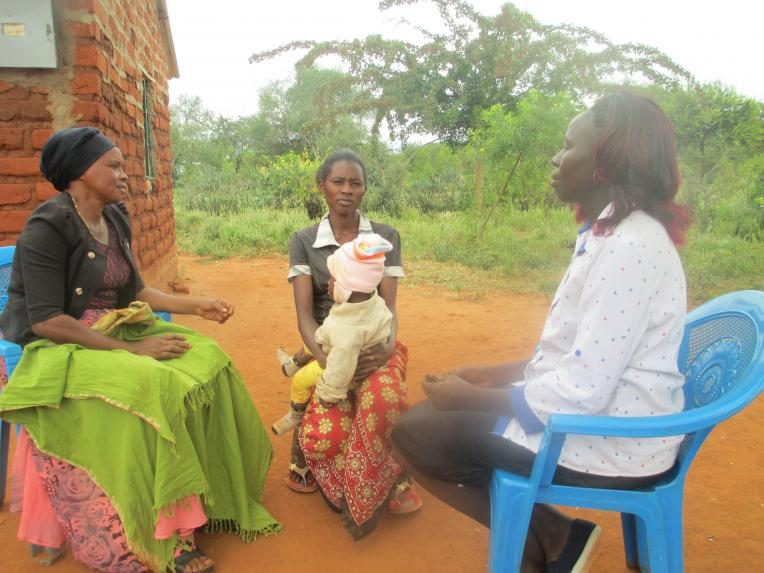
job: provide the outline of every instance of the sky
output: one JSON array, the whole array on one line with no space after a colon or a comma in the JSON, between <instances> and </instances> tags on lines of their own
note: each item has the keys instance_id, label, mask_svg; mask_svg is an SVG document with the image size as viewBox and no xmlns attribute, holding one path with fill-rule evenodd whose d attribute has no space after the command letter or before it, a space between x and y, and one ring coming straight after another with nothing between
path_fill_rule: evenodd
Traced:
<instances>
[{"instance_id":1,"label":"sky","mask_svg":"<svg viewBox=\"0 0 764 573\"><path fill-rule=\"evenodd\" d=\"M416 37L410 26L401 22L402 18L427 26L439 20L428 3L379 12L377 0L280 0L272 1L230 0L166 0L181 77L170 81L170 95L172 104L182 95L199 96L207 108L226 117L248 116L257 112L258 90L274 80L289 80L295 63L305 51L292 52L268 62L249 64L248 59L252 53L267 50L295 40L349 40L375 33L410 40ZM617 43L632 42L646 44L661 50L703 82L719 81L744 95L764 101L764 33L761 28L764 21L764 2L753 0L645 0L627 2L594 0L515 0L514 4L544 24L566 23L593 28ZM484 15L496 15L504 2L500 0L471 0L472 6Z\"/></svg>"}]
</instances>

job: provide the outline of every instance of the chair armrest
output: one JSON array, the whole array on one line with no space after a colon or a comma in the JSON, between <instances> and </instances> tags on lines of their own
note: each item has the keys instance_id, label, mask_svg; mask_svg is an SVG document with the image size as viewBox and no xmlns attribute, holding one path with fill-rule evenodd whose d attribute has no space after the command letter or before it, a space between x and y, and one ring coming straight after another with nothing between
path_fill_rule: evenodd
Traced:
<instances>
[{"instance_id":1,"label":"chair armrest","mask_svg":"<svg viewBox=\"0 0 764 573\"><path fill-rule=\"evenodd\" d=\"M634 417L591 416L564 414L555 414L550 417L546 431L555 434L569 434L643 438L672 436L691 433L714 425L733 415L742 409L761 392L763 383L741 384L738 392L733 391L706 406L673 414L657 416Z\"/></svg>"},{"instance_id":2,"label":"chair armrest","mask_svg":"<svg viewBox=\"0 0 764 573\"><path fill-rule=\"evenodd\" d=\"M0 356L5 360L6 368L6 373L10 376L19 360L22 354L23 350L19 345L3 339L0 339Z\"/></svg>"},{"instance_id":3,"label":"chair armrest","mask_svg":"<svg viewBox=\"0 0 764 573\"><path fill-rule=\"evenodd\" d=\"M756 378L757 382L752 384L741 384L734 390L705 406L669 415L638 417L593 416L562 414L550 415L531 475L531 482L534 487L551 484L565 439L568 434L636 438L662 437L687 434L712 427L741 410L764 389L764 376L759 372L748 373Z\"/></svg>"}]
</instances>

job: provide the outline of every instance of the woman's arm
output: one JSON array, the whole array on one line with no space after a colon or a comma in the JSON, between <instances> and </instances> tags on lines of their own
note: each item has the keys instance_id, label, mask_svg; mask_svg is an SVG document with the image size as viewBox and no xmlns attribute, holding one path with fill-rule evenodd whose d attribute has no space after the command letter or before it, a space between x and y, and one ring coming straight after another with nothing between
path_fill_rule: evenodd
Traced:
<instances>
[{"instance_id":1,"label":"woman's arm","mask_svg":"<svg viewBox=\"0 0 764 573\"><path fill-rule=\"evenodd\" d=\"M513 415L513 407L510 398L509 386L523 380L525 368L529 360L521 360L515 362L493 365L466 366L458 368L442 376L426 375L422 383L423 388L435 407L441 410L473 410L509 416Z\"/></svg>"},{"instance_id":2,"label":"woman's arm","mask_svg":"<svg viewBox=\"0 0 764 573\"><path fill-rule=\"evenodd\" d=\"M153 288L145 287L136 295L138 300L148 303L153 310L169 312L179 314L194 315L221 323L225 322L234 314L234 306L222 300L202 297L182 297L168 294Z\"/></svg>"},{"instance_id":3,"label":"woman's arm","mask_svg":"<svg viewBox=\"0 0 764 573\"><path fill-rule=\"evenodd\" d=\"M452 374L469 382L474 385L487 388L493 388L504 387L517 382L523 380L525 368L530 359L525 359L519 361L494 365L483 365L465 366L453 370L448 374Z\"/></svg>"},{"instance_id":4,"label":"woman's arm","mask_svg":"<svg viewBox=\"0 0 764 573\"><path fill-rule=\"evenodd\" d=\"M309 275L297 275L292 279L293 291L299 331L304 343L321 366L322 368L326 368L326 354L315 339L315 333L318 327L313 315L313 294L312 277Z\"/></svg>"},{"instance_id":5,"label":"woman's arm","mask_svg":"<svg viewBox=\"0 0 764 573\"><path fill-rule=\"evenodd\" d=\"M120 349L129 351L139 355L145 355L160 360L174 358L183 354L191 347L182 335L175 334L150 337L137 342L125 342L102 334L86 326L75 318L65 314L60 314L44 321L33 324L31 328L35 335L48 339L58 344L65 344L70 343L96 350L111 350Z\"/></svg>"},{"instance_id":6,"label":"woman's arm","mask_svg":"<svg viewBox=\"0 0 764 573\"><path fill-rule=\"evenodd\" d=\"M514 413L510 399L510 393L507 388L487 388L477 386L455 375L448 374L440 377L427 375L422 382L422 386L426 394L436 408L440 410L470 410L486 412L509 416Z\"/></svg>"}]
</instances>

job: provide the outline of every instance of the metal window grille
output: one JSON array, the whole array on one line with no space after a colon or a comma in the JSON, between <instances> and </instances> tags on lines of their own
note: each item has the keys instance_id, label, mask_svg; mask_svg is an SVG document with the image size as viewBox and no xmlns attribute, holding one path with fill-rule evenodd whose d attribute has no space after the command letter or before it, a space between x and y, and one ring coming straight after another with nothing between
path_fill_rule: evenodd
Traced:
<instances>
[{"instance_id":1,"label":"metal window grille","mask_svg":"<svg viewBox=\"0 0 764 573\"><path fill-rule=\"evenodd\" d=\"M154 153L153 110L152 83L150 79L144 77L142 81L142 94L143 110L144 132L144 170L146 178L151 179L155 178Z\"/></svg>"}]
</instances>

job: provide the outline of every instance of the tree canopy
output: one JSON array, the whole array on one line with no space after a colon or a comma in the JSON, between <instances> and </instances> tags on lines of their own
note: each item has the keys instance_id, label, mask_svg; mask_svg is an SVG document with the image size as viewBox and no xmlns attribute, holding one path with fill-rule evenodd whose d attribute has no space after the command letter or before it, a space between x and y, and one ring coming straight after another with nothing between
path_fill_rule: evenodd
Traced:
<instances>
[{"instance_id":1,"label":"tree canopy","mask_svg":"<svg viewBox=\"0 0 764 573\"><path fill-rule=\"evenodd\" d=\"M602 93L612 82L643 81L665 86L691 82L690 74L657 49L641 44L615 44L600 33L588 28L569 25L544 25L510 3L504 4L497 16L483 16L464 0L384 0L379 3L380 10L427 2L433 4L439 13L443 30L431 30L415 24L424 39L418 44L374 35L351 41L296 41L250 56L250 62L257 63L291 51L308 50L295 64L298 71L315 66L322 58L339 57L346 69L345 80L335 83L336 89L351 90L352 96L340 106L347 112L372 114L374 134L385 122L391 136L405 139L412 134L435 134L445 142L464 143L483 110L499 103L512 111L520 99L532 89L546 96L565 91L578 99Z\"/></svg>"}]
</instances>

